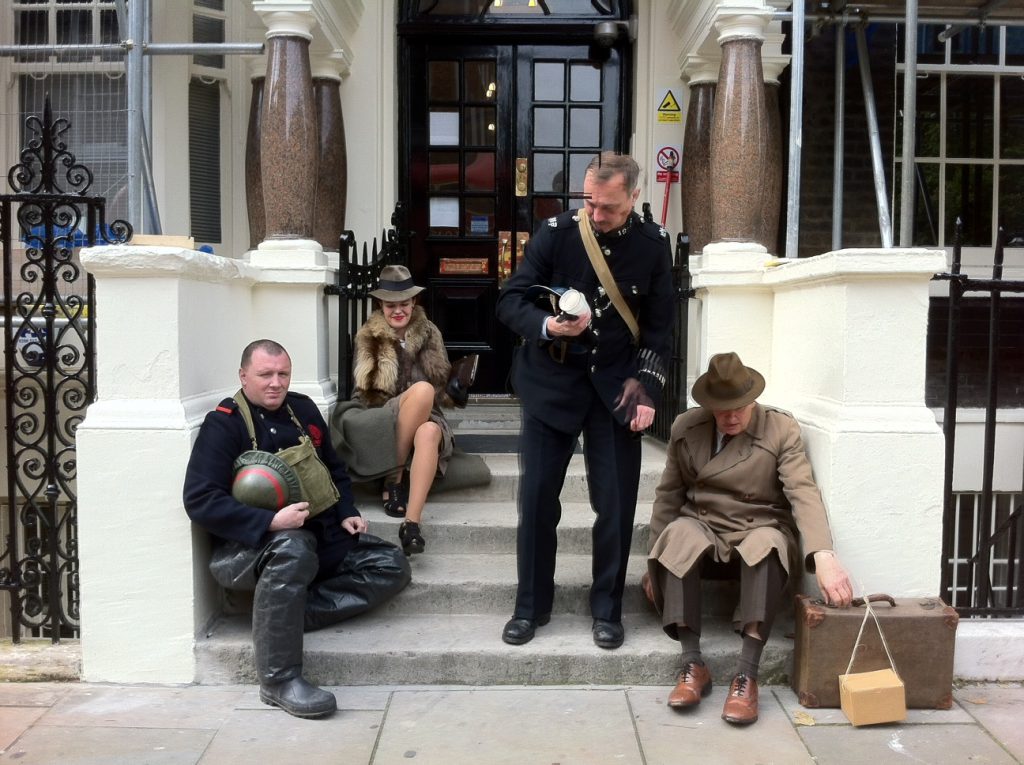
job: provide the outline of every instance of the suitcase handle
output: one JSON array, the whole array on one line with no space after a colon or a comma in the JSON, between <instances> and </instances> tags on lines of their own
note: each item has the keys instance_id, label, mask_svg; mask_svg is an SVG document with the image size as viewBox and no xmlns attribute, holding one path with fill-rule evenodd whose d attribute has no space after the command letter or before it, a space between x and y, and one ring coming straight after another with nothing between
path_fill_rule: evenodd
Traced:
<instances>
[{"instance_id":1,"label":"suitcase handle","mask_svg":"<svg viewBox=\"0 0 1024 765\"><path fill-rule=\"evenodd\" d=\"M885 594L878 593L869 595L865 598L856 598L851 601L851 606L856 607L864 606L866 602L876 603L877 602L887 602L891 607L895 608L897 604L892 596ZM823 605L829 608L838 608L838 606L826 602L822 599L818 599L814 602L819 605Z\"/></svg>"},{"instance_id":2,"label":"suitcase handle","mask_svg":"<svg viewBox=\"0 0 1024 765\"><path fill-rule=\"evenodd\" d=\"M867 602L875 603L878 602L887 602L892 607L896 608L896 603L894 598L887 594L876 593L869 595L865 598L855 598L851 603L852 606L857 607L863 606Z\"/></svg>"}]
</instances>

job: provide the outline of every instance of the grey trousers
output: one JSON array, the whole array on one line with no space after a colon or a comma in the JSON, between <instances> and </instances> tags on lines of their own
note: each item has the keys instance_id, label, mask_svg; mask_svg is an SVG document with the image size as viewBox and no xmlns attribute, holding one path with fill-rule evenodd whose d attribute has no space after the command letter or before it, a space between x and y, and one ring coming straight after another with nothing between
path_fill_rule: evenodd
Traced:
<instances>
[{"instance_id":1,"label":"grey trousers","mask_svg":"<svg viewBox=\"0 0 1024 765\"><path fill-rule=\"evenodd\" d=\"M740 581L740 598L737 623L740 630L748 623L761 622L760 634L766 641L784 596L787 580L786 572L776 554L772 552L752 568L738 557L726 564L714 562L706 557L696 563L684 577L677 577L659 564L656 571L663 596L662 616L663 630L674 639L678 639L678 628L683 625L699 635L701 631L701 582L703 578L721 579L738 577Z\"/></svg>"}]
</instances>

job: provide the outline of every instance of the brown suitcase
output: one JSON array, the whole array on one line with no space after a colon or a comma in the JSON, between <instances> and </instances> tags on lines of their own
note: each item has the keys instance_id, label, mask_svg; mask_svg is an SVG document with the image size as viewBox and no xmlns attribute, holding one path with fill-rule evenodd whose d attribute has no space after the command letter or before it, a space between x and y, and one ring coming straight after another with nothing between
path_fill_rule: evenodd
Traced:
<instances>
[{"instance_id":1,"label":"brown suitcase","mask_svg":"<svg viewBox=\"0 0 1024 765\"><path fill-rule=\"evenodd\" d=\"M955 637L958 613L938 598L892 598L887 595L871 595L871 606L879 621L898 673L905 685L906 707L945 709L952 707L952 683ZM828 606L805 595L797 595L795 611L795 652L791 686L804 707L840 707L838 676L845 673L865 614L863 599L854 600L854 606L843 609ZM869 615L851 672L865 672L888 668L890 664L873 619Z\"/></svg>"}]
</instances>

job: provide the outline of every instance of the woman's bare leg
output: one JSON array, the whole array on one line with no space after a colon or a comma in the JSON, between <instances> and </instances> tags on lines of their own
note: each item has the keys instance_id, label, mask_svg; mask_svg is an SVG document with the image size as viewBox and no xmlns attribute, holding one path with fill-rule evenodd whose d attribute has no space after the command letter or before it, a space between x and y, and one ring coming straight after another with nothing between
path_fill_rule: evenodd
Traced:
<instances>
[{"instance_id":1,"label":"woman's bare leg","mask_svg":"<svg viewBox=\"0 0 1024 765\"><path fill-rule=\"evenodd\" d=\"M434 387L424 380L415 383L400 395L396 428L396 458L399 466L395 474L386 479L386 483L396 484L401 482L405 464L412 449L416 432L419 427L428 421L434 402ZM384 499L388 498L385 492Z\"/></svg>"},{"instance_id":2,"label":"woman's bare leg","mask_svg":"<svg viewBox=\"0 0 1024 765\"><path fill-rule=\"evenodd\" d=\"M406 520L418 523L436 473L442 434L441 428L435 423L427 421L418 428L415 435L412 461L410 467L410 488L406 516Z\"/></svg>"}]
</instances>

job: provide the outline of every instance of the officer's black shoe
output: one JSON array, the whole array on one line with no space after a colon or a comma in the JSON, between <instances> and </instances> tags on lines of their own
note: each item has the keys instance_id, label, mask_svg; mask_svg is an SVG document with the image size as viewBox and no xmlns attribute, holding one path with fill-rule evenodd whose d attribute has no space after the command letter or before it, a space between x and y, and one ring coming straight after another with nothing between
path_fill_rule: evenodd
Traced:
<instances>
[{"instance_id":1,"label":"officer's black shoe","mask_svg":"<svg viewBox=\"0 0 1024 765\"><path fill-rule=\"evenodd\" d=\"M550 620L550 614L545 614L534 620L514 617L507 622L503 629L502 638L504 642L513 645L521 645L527 643L534 638L536 627L548 624Z\"/></svg>"},{"instance_id":2,"label":"officer's black shoe","mask_svg":"<svg viewBox=\"0 0 1024 765\"><path fill-rule=\"evenodd\" d=\"M300 676L277 683L260 685L260 698L263 703L273 706L278 706L294 716L302 718L316 718L332 714L337 708L336 698L333 694L310 684L303 677Z\"/></svg>"},{"instance_id":3,"label":"officer's black shoe","mask_svg":"<svg viewBox=\"0 0 1024 765\"><path fill-rule=\"evenodd\" d=\"M624 640L624 629L621 622L616 622L600 619L594 619L592 629L592 633L595 644L599 647L607 649L612 649L620 647Z\"/></svg>"}]
</instances>

